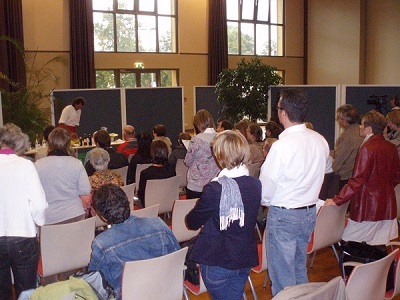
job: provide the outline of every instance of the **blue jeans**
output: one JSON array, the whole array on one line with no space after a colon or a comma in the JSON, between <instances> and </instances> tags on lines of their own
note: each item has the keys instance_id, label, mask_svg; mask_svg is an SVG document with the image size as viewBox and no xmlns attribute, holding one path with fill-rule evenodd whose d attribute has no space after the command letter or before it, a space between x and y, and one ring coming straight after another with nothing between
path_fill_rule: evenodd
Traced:
<instances>
[{"instance_id":1,"label":"blue jeans","mask_svg":"<svg viewBox=\"0 0 400 300\"><path fill-rule=\"evenodd\" d=\"M0 238L0 299L4 300L12 299L12 286L10 270L11 268L14 276L14 285L16 289L17 298L22 291L38 287L36 279L40 250L38 241L36 237L32 238L20 237L0 237Z\"/></svg>"},{"instance_id":2,"label":"blue jeans","mask_svg":"<svg viewBox=\"0 0 400 300\"><path fill-rule=\"evenodd\" d=\"M246 282L250 272L251 268L245 268L237 270L229 270L221 267L215 266L200 265L201 270L201 274L205 285L210 295L213 300L223 300L227 299L232 300L241 300L244 292Z\"/></svg>"},{"instance_id":3,"label":"blue jeans","mask_svg":"<svg viewBox=\"0 0 400 300\"><path fill-rule=\"evenodd\" d=\"M310 236L315 226L316 216L316 208L293 210L295 209L287 209L271 206L268 212L266 228L266 243L268 271L272 284L272 295L275 295L287 286L295 285L308 282L306 263L307 263L307 248Z\"/></svg>"}]
</instances>

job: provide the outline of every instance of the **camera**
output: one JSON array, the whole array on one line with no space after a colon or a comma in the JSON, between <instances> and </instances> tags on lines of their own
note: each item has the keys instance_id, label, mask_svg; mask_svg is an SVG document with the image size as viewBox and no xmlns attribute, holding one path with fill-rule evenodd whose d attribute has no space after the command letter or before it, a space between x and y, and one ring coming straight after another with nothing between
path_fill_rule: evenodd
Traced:
<instances>
[{"instance_id":1,"label":"camera","mask_svg":"<svg viewBox=\"0 0 400 300\"><path fill-rule=\"evenodd\" d=\"M388 102L387 97L389 96L385 95L380 96L372 95L371 95L367 101L367 104L374 105L379 108L380 107L384 105Z\"/></svg>"}]
</instances>

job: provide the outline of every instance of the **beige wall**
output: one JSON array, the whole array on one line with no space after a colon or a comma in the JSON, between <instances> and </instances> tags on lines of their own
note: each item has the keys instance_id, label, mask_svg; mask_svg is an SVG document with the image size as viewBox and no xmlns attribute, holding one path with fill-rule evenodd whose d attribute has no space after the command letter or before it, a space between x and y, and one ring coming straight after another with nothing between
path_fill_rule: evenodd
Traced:
<instances>
[{"instance_id":1,"label":"beige wall","mask_svg":"<svg viewBox=\"0 0 400 300\"><path fill-rule=\"evenodd\" d=\"M365 76L367 84L400 84L400 77L399 73L400 67L400 0L367 0L367 13L366 18L368 21L366 29L367 34L366 39L366 72Z\"/></svg>"},{"instance_id":2,"label":"beige wall","mask_svg":"<svg viewBox=\"0 0 400 300\"><path fill-rule=\"evenodd\" d=\"M351 1L345 0L309 0L308 9L308 84L400 84L400 76L396 76L400 66L400 38L399 33L400 15L400 0L355 0Z\"/></svg>"},{"instance_id":3,"label":"beige wall","mask_svg":"<svg viewBox=\"0 0 400 300\"><path fill-rule=\"evenodd\" d=\"M355 0L351 1L345 0L309 0L308 11L308 84L359 84L360 52L360 0Z\"/></svg>"},{"instance_id":4,"label":"beige wall","mask_svg":"<svg viewBox=\"0 0 400 300\"><path fill-rule=\"evenodd\" d=\"M55 88L69 88L70 84L69 65L69 16L68 12L69 8L69 0L55 0L51 1L45 0L22 0L23 14L24 41L25 47L28 53L33 51L37 51L36 58L36 64L40 65L44 62L48 61L56 56L62 56L65 60L65 64L55 64L49 66L61 79L59 83L49 82L45 85L47 90L51 90Z\"/></svg>"}]
</instances>

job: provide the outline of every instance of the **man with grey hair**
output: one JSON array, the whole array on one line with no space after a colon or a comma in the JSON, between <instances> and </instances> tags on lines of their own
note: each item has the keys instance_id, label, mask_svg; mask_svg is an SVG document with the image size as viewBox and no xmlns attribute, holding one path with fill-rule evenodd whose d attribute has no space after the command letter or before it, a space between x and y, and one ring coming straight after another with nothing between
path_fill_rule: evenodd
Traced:
<instances>
[{"instance_id":1,"label":"man with grey hair","mask_svg":"<svg viewBox=\"0 0 400 300\"><path fill-rule=\"evenodd\" d=\"M339 190L347 183L349 178L353 176L353 169L356 156L363 140L359 133L358 118L358 113L355 107L349 104L345 104L338 108L336 118L337 122L343 131L338 138L335 145L335 152L334 159L332 166L334 173L340 176Z\"/></svg>"},{"instance_id":2,"label":"man with grey hair","mask_svg":"<svg viewBox=\"0 0 400 300\"><path fill-rule=\"evenodd\" d=\"M125 141L125 142L119 145L116 151L122 153L128 158L130 154L135 155L138 149L138 143L136 138L135 137L135 128L131 125L126 125L123 130L123 137Z\"/></svg>"}]
</instances>

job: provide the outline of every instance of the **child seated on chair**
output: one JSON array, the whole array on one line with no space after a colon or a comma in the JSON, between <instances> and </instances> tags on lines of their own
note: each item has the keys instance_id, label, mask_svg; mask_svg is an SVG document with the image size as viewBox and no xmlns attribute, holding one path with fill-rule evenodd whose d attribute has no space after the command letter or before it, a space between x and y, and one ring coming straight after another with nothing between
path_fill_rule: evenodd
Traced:
<instances>
[{"instance_id":1,"label":"child seated on chair","mask_svg":"<svg viewBox=\"0 0 400 300\"><path fill-rule=\"evenodd\" d=\"M94 270L100 270L104 275L106 280L114 289L117 299L120 299L123 266L126 261L144 260L161 256L168 254L180 249L180 245L169 228L159 217L145 218L140 218L130 215L129 202L124 191L120 187L111 184L107 184L100 187L93 195L93 199L95 208L100 217L113 226L97 236L92 243L92 253L89 265L89 271Z\"/></svg>"}]
</instances>

